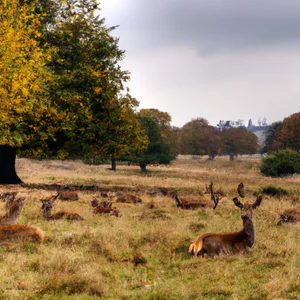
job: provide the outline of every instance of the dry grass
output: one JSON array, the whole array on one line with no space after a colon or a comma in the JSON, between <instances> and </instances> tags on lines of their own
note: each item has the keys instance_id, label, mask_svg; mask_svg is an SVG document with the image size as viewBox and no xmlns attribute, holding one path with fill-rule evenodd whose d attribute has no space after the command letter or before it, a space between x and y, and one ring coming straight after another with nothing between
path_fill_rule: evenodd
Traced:
<instances>
[{"instance_id":1,"label":"dry grass","mask_svg":"<svg viewBox=\"0 0 300 300\"><path fill-rule=\"evenodd\" d=\"M299 224L293 225L276 226L280 211L299 205L299 176L278 179L263 177L258 172L259 159L245 158L231 162L224 158L218 158L213 162L203 159L194 159L190 157L180 157L169 166L149 167L150 173L141 174L138 167L119 166L116 172L108 171L109 166L90 166L71 161L40 161L21 159L17 161L18 175L26 182L27 186L0 186L0 191L16 190L28 192L29 196L19 223L39 226L45 234L45 242L40 246L28 243L0 247L0 299L96 299L100 297L104 299L300 299L300 270ZM232 231L242 229L239 211L233 204L231 198L236 195L237 184L244 181L248 200L254 200L253 192L264 186L271 185L288 189L289 196L280 198L266 197L254 216L256 240L251 252L248 256L221 257L206 259L190 257L187 252L189 243L205 232ZM80 199L74 202L59 202L52 212L60 210L77 211L84 217L84 221L71 222L66 220L47 221L42 218L40 199L54 192L48 189L52 184L92 186L99 189L110 190L126 189L135 191L144 201L140 205L117 203L124 215L120 218L93 214L89 203L100 191L84 190L78 191ZM198 194L211 180L215 181L215 189L222 188L226 194L216 210L181 210L176 208L174 199L160 195L151 196L142 192L159 187L175 189L180 194ZM4 214L4 206L0 202L0 209Z\"/></svg>"}]
</instances>

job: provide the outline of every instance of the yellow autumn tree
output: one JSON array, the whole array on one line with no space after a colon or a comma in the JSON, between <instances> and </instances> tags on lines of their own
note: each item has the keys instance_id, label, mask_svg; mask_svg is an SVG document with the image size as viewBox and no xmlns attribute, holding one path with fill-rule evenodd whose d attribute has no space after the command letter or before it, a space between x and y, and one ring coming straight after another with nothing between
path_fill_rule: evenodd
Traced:
<instances>
[{"instance_id":1,"label":"yellow autumn tree","mask_svg":"<svg viewBox=\"0 0 300 300\"><path fill-rule=\"evenodd\" d=\"M53 136L56 130L55 123L59 118L56 108L52 106L45 93L47 82L51 81L51 74L45 66L51 58L51 49L42 49L39 47L38 40L40 36L40 22L41 16L34 11L37 2L33 1L29 3L22 1L22 4L17 0L8 0L0 2L0 170L0 183L17 183L21 181L16 174L14 167L15 155L18 148L28 145L43 145L43 140Z\"/></svg>"}]
</instances>

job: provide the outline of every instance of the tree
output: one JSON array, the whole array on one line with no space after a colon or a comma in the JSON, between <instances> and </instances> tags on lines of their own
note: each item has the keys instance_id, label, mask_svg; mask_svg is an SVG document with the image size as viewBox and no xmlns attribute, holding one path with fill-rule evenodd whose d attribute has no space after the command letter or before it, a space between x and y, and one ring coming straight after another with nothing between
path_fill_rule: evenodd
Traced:
<instances>
[{"instance_id":1,"label":"tree","mask_svg":"<svg viewBox=\"0 0 300 300\"><path fill-rule=\"evenodd\" d=\"M40 15L34 12L36 2L20 4L17 0L10 1L2 1L0 5L0 94L1 101L0 120L0 183L20 183L21 181L15 171L15 159L17 149L30 144L36 147L43 147L44 141L49 138L53 138L57 129L56 124L63 117L51 103L44 90L46 85L52 78L52 74L44 67L51 57L52 48L41 49L38 44L37 40L40 36Z\"/></svg>"},{"instance_id":2,"label":"tree","mask_svg":"<svg viewBox=\"0 0 300 300\"><path fill-rule=\"evenodd\" d=\"M175 157L170 151L169 145L163 141L163 139L159 125L152 117L139 115L138 118L141 124L142 129L149 142L148 146L142 155L137 154L131 157L131 160L139 163L142 172L146 172L146 166L151 163L165 164L169 164Z\"/></svg>"},{"instance_id":3,"label":"tree","mask_svg":"<svg viewBox=\"0 0 300 300\"><path fill-rule=\"evenodd\" d=\"M282 126L280 130L279 137L279 148L282 149L290 149L298 151L300 150L300 112L291 115L283 120Z\"/></svg>"},{"instance_id":4,"label":"tree","mask_svg":"<svg viewBox=\"0 0 300 300\"><path fill-rule=\"evenodd\" d=\"M207 149L205 148L205 144L207 140L208 134L208 123L206 119L201 118L197 118L185 124L182 128L180 132L180 153L184 154L197 155L202 155L207 154Z\"/></svg>"},{"instance_id":5,"label":"tree","mask_svg":"<svg viewBox=\"0 0 300 300\"><path fill-rule=\"evenodd\" d=\"M228 154L230 155L230 159L233 160L235 155L236 156L240 154L255 154L258 150L259 149L258 140L257 136L253 133L249 131L242 129L230 128L228 129L224 129L221 134L221 136L223 143L223 154Z\"/></svg>"},{"instance_id":6,"label":"tree","mask_svg":"<svg viewBox=\"0 0 300 300\"><path fill-rule=\"evenodd\" d=\"M27 157L46 158L50 157L71 158L96 156L103 159L111 158L112 161L135 148L143 149L147 143L142 134L134 112L139 103L128 94L124 95L124 83L129 80L129 73L121 69L119 62L124 58L124 51L119 50L117 38L112 37L110 33L115 27L107 28L104 24L104 20L94 14L100 8L94 0L69 0L52 3L49 15L44 15L43 10L44 1L40 2L24 3L19 7L18 1L8 1L9 5L1 4L2 19L0 52L1 72L1 97L5 99L0 118L1 132L0 144L4 147L0 154L2 161L9 161L6 168L1 168L2 173L0 182L15 183L20 181L14 170L16 147L23 151L19 154ZM6 56L2 53L13 53L12 57ZM8 176L12 169L15 175ZM12 152L9 157L7 151Z\"/></svg>"},{"instance_id":7,"label":"tree","mask_svg":"<svg viewBox=\"0 0 300 300\"><path fill-rule=\"evenodd\" d=\"M281 130L283 124L280 120L279 122L276 122L270 125L266 131L264 132L265 140L264 152L268 152L268 153L279 150L280 144L279 138Z\"/></svg>"}]
</instances>

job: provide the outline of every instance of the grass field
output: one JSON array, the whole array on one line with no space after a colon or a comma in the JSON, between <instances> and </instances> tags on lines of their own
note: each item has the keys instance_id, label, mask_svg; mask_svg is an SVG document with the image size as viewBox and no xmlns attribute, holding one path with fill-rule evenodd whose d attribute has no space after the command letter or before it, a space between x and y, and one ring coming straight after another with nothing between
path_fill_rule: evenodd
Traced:
<instances>
[{"instance_id":1,"label":"grass field","mask_svg":"<svg viewBox=\"0 0 300 300\"><path fill-rule=\"evenodd\" d=\"M89 166L77 161L39 161L24 159L17 160L17 171L26 186L0 186L0 191L19 190L29 194L19 223L38 226L45 233L45 241L39 246L29 243L1 246L0 251L0 299L99 299L193 299L300 299L300 224L276 226L281 210L300 206L300 175L286 178L270 178L261 176L258 169L259 158L240 158L233 162L220 157L213 161L181 156L169 166L148 167L149 173L141 174L137 166L117 166L117 172L109 171L109 165ZM280 198L265 196L261 205L255 212L253 220L257 238L249 255L211 258L193 258L188 253L188 246L203 233L210 232L237 231L243 228L239 210L232 202L232 198L237 195L236 188L241 181L245 183L246 199L254 201L253 192L270 185L286 189L290 195ZM177 191L179 195L198 195L211 180L226 193L216 210L177 210L174 199L161 195L152 196L148 193L159 187L166 187ZM52 195L51 184L81 187L78 191L80 198L77 202L59 202L53 210L77 211L84 217L84 221L71 222L66 220L46 221L42 216L40 199ZM89 203L95 196L99 196L100 190L127 190L143 198L143 204L116 204L123 214L121 218L93 214ZM0 209L4 215L4 205L1 201Z\"/></svg>"}]
</instances>

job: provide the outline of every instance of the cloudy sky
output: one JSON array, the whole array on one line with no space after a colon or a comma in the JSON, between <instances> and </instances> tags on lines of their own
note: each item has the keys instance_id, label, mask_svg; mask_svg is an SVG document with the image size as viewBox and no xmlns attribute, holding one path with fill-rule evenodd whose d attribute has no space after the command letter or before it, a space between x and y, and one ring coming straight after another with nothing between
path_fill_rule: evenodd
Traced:
<instances>
[{"instance_id":1,"label":"cloudy sky","mask_svg":"<svg viewBox=\"0 0 300 300\"><path fill-rule=\"evenodd\" d=\"M172 125L180 127L195 117L205 117L211 125L216 125L221 120L233 120L244 119L247 126L250 117L255 125L259 118L267 118L267 124L283 119L293 113L300 111L300 0L253 0L249 1L231 0L100 0L102 9L100 15L106 19L107 26L120 25L112 34L120 38L119 47L127 53L121 66L132 73L129 87L132 95L140 101L140 108L155 108L169 113L172 118Z\"/></svg>"}]
</instances>

